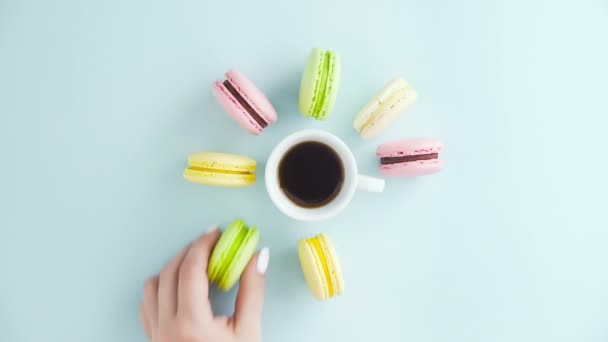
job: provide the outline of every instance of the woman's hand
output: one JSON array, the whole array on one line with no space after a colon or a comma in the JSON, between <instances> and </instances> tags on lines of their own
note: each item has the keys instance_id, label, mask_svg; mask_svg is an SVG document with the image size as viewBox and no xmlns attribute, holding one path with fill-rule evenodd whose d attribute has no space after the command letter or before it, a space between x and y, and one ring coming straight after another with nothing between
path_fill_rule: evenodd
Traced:
<instances>
[{"instance_id":1,"label":"woman's hand","mask_svg":"<svg viewBox=\"0 0 608 342\"><path fill-rule=\"evenodd\" d=\"M207 276L207 265L212 250L220 235L219 229L214 228L186 247L171 260L158 275L145 282L143 300L140 309L140 317L145 332L151 342L260 342L265 279L264 274L268 266L268 249L264 248L251 259L242 276L236 302L234 317L214 317L208 296L209 284Z\"/></svg>"}]
</instances>

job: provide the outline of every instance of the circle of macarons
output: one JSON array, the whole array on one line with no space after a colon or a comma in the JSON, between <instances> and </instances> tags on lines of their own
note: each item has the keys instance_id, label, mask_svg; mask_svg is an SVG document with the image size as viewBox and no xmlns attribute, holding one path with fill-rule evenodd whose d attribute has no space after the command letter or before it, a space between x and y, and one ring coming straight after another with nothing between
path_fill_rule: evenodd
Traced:
<instances>
[{"instance_id":1,"label":"circle of macarons","mask_svg":"<svg viewBox=\"0 0 608 342\"><path fill-rule=\"evenodd\" d=\"M331 241L325 234L322 233L311 238L300 240L298 244L298 252L302 271L308 286L311 292L316 299L322 301L342 294L344 290L344 281L338 257Z\"/></svg>"},{"instance_id":2,"label":"circle of macarons","mask_svg":"<svg viewBox=\"0 0 608 342\"><path fill-rule=\"evenodd\" d=\"M263 92L240 71L233 69L225 73L225 80L214 82L212 92L220 105L239 126L250 134L259 135L277 120L277 112ZM299 97L299 110L304 116L323 121L332 113L336 100L340 83L341 63L338 54L333 51L315 48L310 53L301 78ZM256 250L260 237L258 230L254 227L248 227L242 219L233 222L222 234L211 254L207 271L209 280L224 291L230 290L238 281ZM298 246L300 265L308 287L315 298L321 301L343 294L344 281L338 257L331 241L324 233L300 240ZM443 146L440 141L432 139L403 139L382 144L376 149L380 173L387 177L406 177L428 175L439 171L444 167L439 155ZM184 177L190 182L212 186L235 187L252 186L256 181L256 161L248 157L234 154L211 152L198 152L188 155L188 166L184 171ZM360 110L352 125L365 141L378 136L390 126L416 101L417 92L400 77L391 81Z\"/></svg>"},{"instance_id":3,"label":"circle of macarons","mask_svg":"<svg viewBox=\"0 0 608 342\"><path fill-rule=\"evenodd\" d=\"M377 136L389 127L393 122L397 120L402 113L415 102L417 95L416 91L406 82L402 78L398 78L388 83L359 113L356 117L353 124L354 128L358 131L364 140L368 140Z\"/></svg>"},{"instance_id":4,"label":"circle of macarons","mask_svg":"<svg viewBox=\"0 0 608 342\"><path fill-rule=\"evenodd\" d=\"M303 72L301 80L299 98L299 110L304 116L311 117L318 120L324 120L329 116L333 109L337 97L340 80L341 63L337 52L316 48L310 52L307 63Z\"/></svg>"},{"instance_id":5,"label":"circle of macarons","mask_svg":"<svg viewBox=\"0 0 608 342\"><path fill-rule=\"evenodd\" d=\"M237 70L233 69L228 71L225 75L226 80L222 81L216 81L212 87L212 92L221 106L230 116L236 122L245 130L251 134L256 135L261 134L266 127L274 123L277 119L277 115L276 110L261 90L260 90L243 74Z\"/></svg>"},{"instance_id":6,"label":"circle of macarons","mask_svg":"<svg viewBox=\"0 0 608 342\"><path fill-rule=\"evenodd\" d=\"M251 258L255 252L259 239L259 231L254 227L249 228L243 220L236 220L224 231L215 246L209 259L208 272L208 277L211 282L216 284L221 290L226 291L230 290L236 283L242 274Z\"/></svg>"},{"instance_id":7,"label":"circle of macarons","mask_svg":"<svg viewBox=\"0 0 608 342\"><path fill-rule=\"evenodd\" d=\"M188 166L184 171L184 178L191 182L205 185L229 187L244 187L253 185L256 181L256 161L248 157L234 154L211 152L197 152L189 155L188 160Z\"/></svg>"},{"instance_id":8,"label":"circle of macarons","mask_svg":"<svg viewBox=\"0 0 608 342\"><path fill-rule=\"evenodd\" d=\"M379 146L376 151L376 155L380 158L380 171L384 176L391 177L406 177L427 175L439 172L443 167L443 161L439 159L439 154L444 146L440 141L433 139L404 139L386 143Z\"/></svg>"}]
</instances>

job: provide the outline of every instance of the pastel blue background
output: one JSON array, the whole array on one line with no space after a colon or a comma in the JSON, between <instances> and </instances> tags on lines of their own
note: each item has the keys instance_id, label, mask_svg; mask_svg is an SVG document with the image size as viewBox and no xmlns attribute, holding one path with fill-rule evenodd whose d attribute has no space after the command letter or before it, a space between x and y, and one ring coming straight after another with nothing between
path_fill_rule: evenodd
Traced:
<instances>
[{"instance_id":1,"label":"pastel blue background","mask_svg":"<svg viewBox=\"0 0 608 342\"><path fill-rule=\"evenodd\" d=\"M0 271L0 341L144 341L137 314L143 280L157 272L174 253L213 223L225 225L237 216L259 226L271 253L264 324L265 341L608 341L608 220L606 215L608 95L608 5L605 0L557 1L371 1L366 3L313 1L0 1ZM402 137L438 137L444 141L446 170L436 176L408 180L389 179L385 194L358 194L343 215L324 223L297 223L279 214L266 195L262 176L266 158L279 139L301 128L323 128L343 138L353 149L363 173L378 175L374 150L379 143ZM248 136L223 113L210 94L210 84L231 67L238 67L264 90L281 115L279 121L260 137ZM330 47L340 52L343 60L342 85L333 117L322 123L301 117L296 111L300 72L311 47ZM296 255L297 239L323 231L333 239L342 261L347 284L344 296L330 302L316 303L305 286ZM259 183L247 189L210 188L187 183L181 177L187 154L204 149L247 154L259 160ZM400 74L419 91L418 101L394 127L372 143L363 143L350 126L355 113L387 82ZM216 310L230 314L235 296L212 293Z\"/></svg>"}]
</instances>

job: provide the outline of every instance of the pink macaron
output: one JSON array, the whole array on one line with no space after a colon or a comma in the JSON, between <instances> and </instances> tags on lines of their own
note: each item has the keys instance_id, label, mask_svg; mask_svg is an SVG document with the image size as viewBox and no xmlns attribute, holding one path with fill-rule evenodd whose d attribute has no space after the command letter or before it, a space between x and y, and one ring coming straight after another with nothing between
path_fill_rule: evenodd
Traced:
<instances>
[{"instance_id":1,"label":"pink macaron","mask_svg":"<svg viewBox=\"0 0 608 342\"><path fill-rule=\"evenodd\" d=\"M226 81L216 81L212 87L212 92L225 111L244 129L248 132L254 135L260 135L266 127L274 123L277 119L277 113L273 106L264 94L245 76L237 70L233 69L225 73Z\"/></svg>"},{"instance_id":2,"label":"pink macaron","mask_svg":"<svg viewBox=\"0 0 608 342\"><path fill-rule=\"evenodd\" d=\"M440 141L432 139L404 139L383 144L377 148L376 154L380 159L380 171L384 176L393 177L406 177L419 176L431 174L438 172L443 168L443 161L438 158L443 146Z\"/></svg>"}]
</instances>

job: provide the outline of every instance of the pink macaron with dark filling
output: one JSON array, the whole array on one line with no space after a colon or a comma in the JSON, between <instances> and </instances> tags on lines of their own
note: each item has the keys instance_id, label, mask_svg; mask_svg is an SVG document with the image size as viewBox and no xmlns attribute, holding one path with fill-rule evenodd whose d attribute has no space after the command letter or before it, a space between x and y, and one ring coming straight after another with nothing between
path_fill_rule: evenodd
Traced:
<instances>
[{"instance_id":1,"label":"pink macaron with dark filling","mask_svg":"<svg viewBox=\"0 0 608 342\"><path fill-rule=\"evenodd\" d=\"M427 175L439 172L443 167L443 161L439 159L439 154L442 150L443 146L440 141L432 139L404 139L383 144L377 148L376 154L380 159L380 171L384 176L393 177L407 177Z\"/></svg>"},{"instance_id":2,"label":"pink macaron with dark filling","mask_svg":"<svg viewBox=\"0 0 608 342\"><path fill-rule=\"evenodd\" d=\"M266 127L274 123L277 119L277 114L274 108L263 92L256 87L245 75L234 69L232 69L225 74L226 80L215 82L212 87L212 92L225 111L244 129L255 136L261 134Z\"/></svg>"}]
</instances>

